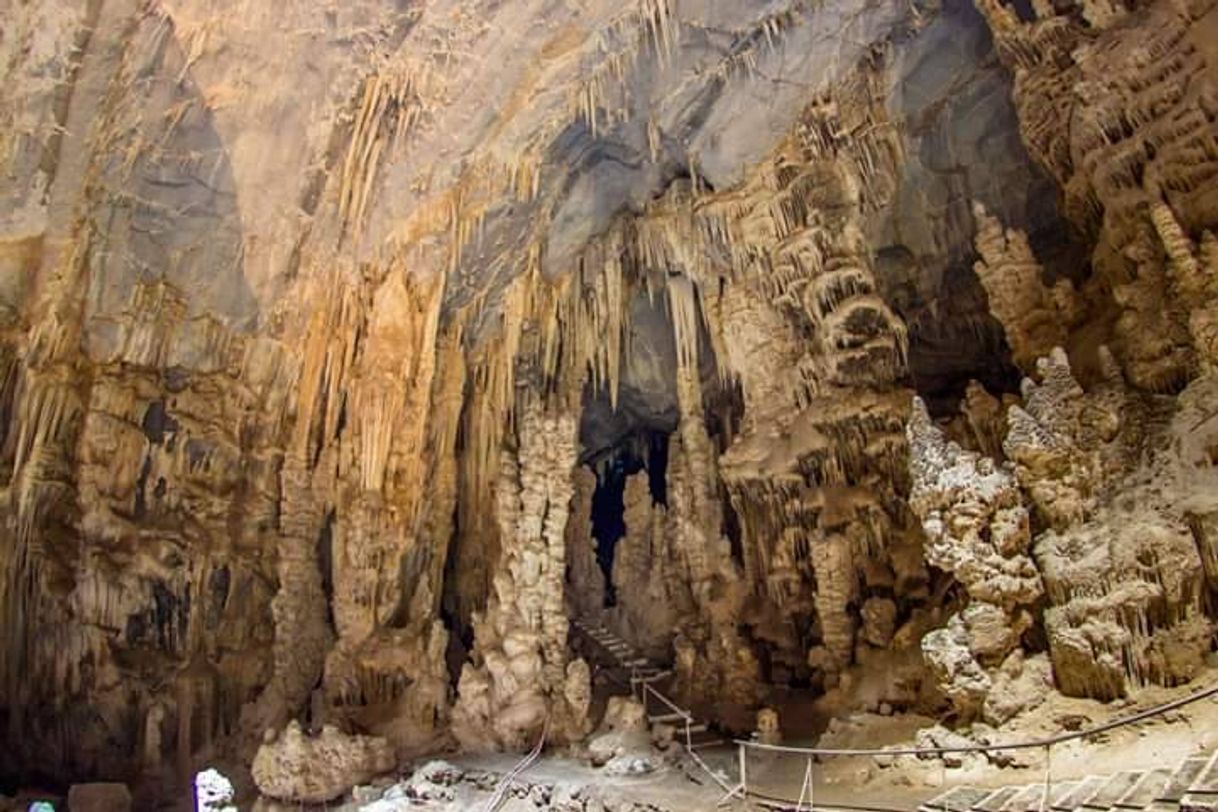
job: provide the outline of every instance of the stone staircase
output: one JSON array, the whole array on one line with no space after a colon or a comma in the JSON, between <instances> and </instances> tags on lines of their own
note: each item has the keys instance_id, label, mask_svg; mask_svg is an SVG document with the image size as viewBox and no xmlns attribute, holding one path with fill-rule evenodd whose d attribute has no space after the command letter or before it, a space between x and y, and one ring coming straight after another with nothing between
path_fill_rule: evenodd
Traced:
<instances>
[{"instance_id":1,"label":"stone staircase","mask_svg":"<svg viewBox=\"0 0 1218 812\"><path fill-rule=\"evenodd\" d=\"M611 667L629 674L630 688L637 695L641 693L650 724L667 724L676 728L676 737L682 745L686 744L684 721L687 715L693 719L691 711L676 708L655 686L671 678L671 671L661 668L611 630L601 624L586 623L578 619L570 621L573 629L596 646L604 661ZM726 743L724 737L710 730L706 722L693 720L689 728L690 737L688 744L691 749L707 748Z\"/></svg>"},{"instance_id":2,"label":"stone staircase","mask_svg":"<svg viewBox=\"0 0 1218 812\"><path fill-rule=\"evenodd\" d=\"M1047 812L1218 812L1218 751L1211 755L1186 758L1177 767L1127 771L1105 776L1091 776L1078 780L1051 783L1048 800L1042 807ZM1044 783L1039 783L995 789L960 786L947 791L920 806L918 812L1041 812Z\"/></svg>"}]
</instances>

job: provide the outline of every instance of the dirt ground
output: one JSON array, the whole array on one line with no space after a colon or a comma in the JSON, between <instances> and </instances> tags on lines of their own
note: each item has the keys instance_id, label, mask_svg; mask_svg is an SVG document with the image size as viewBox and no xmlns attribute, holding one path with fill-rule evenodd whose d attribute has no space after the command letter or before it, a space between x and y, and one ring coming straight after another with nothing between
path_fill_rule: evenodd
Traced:
<instances>
[{"instance_id":1,"label":"dirt ground","mask_svg":"<svg viewBox=\"0 0 1218 812\"><path fill-rule=\"evenodd\" d=\"M885 767L870 757L836 758L814 765L815 797L818 805L842 804L908 811L953 785L1000 786L1043 782L1046 764L1042 750L1024 751L1011 765L998 767L981 756L965 756L957 767L945 765L939 760L900 759ZM1051 777L1054 782L1126 770L1176 766L1185 757L1218 749L1218 699L1209 698L1167 714L1087 739L1078 739L1054 746L1051 756ZM723 791L696 768L687 772L676 765L648 776L610 778L572 758L545 757L522 776L522 782L595 787L624 800L668 810L714 810ZM995 736L995 740L1010 741L1044 738L1073 729L1086 729L1218 684L1218 668L1212 667L1187 686L1174 689L1147 687L1125 700L1107 704L1052 694L1041 706L1014 721ZM820 737L822 743L844 748L913 745L916 730L934 724L932 719L912 715L888 716L861 713L835 725L833 733ZM808 760L798 755L750 754L747 766L750 789L773 796L797 799L804 781ZM515 765L518 757L499 755L450 759L462 767L504 773ZM727 745L702 752L707 761L735 781L738 775L736 749ZM787 744L812 745L815 740L794 738ZM744 809L742 803L717 808Z\"/></svg>"}]
</instances>

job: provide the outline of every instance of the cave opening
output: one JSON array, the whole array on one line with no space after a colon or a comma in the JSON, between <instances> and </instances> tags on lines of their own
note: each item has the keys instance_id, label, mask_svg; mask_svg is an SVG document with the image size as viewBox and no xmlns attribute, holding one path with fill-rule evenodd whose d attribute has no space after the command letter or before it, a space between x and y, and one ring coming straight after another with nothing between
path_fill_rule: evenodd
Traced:
<instances>
[{"instance_id":1,"label":"cave opening","mask_svg":"<svg viewBox=\"0 0 1218 812\"><path fill-rule=\"evenodd\" d=\"M591 501L591 533L596 545L596 559L605 584L605 608L616 606L618 598L616 594L612 576L615 550L618 543L627 533L625 517L625 491L628 478L645 471L652 504L667 505L667 488L666 475L669 435L662 431L643 429L610 450L595 463L596 485Z\"/></svg>"}]
</instances>

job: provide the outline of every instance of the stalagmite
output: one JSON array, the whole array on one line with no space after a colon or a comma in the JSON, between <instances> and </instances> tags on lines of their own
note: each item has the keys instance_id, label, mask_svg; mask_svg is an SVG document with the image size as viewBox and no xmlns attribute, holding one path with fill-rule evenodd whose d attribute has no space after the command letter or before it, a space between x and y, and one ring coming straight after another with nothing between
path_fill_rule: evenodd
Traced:
<instances>
[{"instance_id":1,"label":"stalagmite","mask_svg":"<svg viewBox=\"0 0 1218 812\"><path fill-rule=\"evenodd\" d=\"M575 460L575 421L568 415L548 415L532 403L519 418L517 450L504 450L497 490L497 511L502 549L494 574L494 589L484 617L475 619L475 665L467 663L462 672L453 717L454 733L466 748L525 749L544 728L556 740L576 740L587 733L588 670L581 660L568 660L566 645L568 620L562 598L565 569L565 532L572 495Z\"/></svg>"},{"instance_id":2,"label":"stalagmite","mask_svg":"<svg viewBox=\"0 0 1218 812\"><path fill-rule=\"evenodd\" d=\"M949 619L947 627L930 633L922 641L923 652L941 687L963 717L978 715L993 685L990 670L1015 648L1030 618L1026 611L1044 594L1041 576L1028 553L1032 538L1028 513L1021 500L1015 476L989 458L965 450L947 440L931 420L921 399L915 399L908 429L912 486L909 506L920 517L926 537L926 561L953 575L964 587L973 603Z\"/></svg>"}]
</instances>

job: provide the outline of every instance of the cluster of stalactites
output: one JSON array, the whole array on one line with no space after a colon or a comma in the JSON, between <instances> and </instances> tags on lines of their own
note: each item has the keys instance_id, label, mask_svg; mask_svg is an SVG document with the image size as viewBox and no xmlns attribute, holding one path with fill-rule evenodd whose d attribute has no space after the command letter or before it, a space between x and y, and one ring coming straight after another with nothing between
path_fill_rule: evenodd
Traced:
<instances>
[{"instance_id":1,"label":"cluster of stalactites","mask_svg":"<svg viewBox=\"0 0 1218 812\"><path fill-rule=\"evenodd\" d=\"M1159 200L1151 203L1150 212L1151 218L1168 258L1169 277L1177 299L1186 309L1188 327L1199 363L1204 371L1213 372L1218 366L1218 240L1209 229L1203 233L1199 247L1193 244L1166 202Z\"/></svg>"},{"instance_id":2,"label":"cluster of stalactites","mask_svg":"<svg viewBox=\"0 0 1218 812\"><path fill-rule=\"evenodd\" d=\"M338 217L344 228L354 230L353 239L358 242L361 229L366 220L381 160L392 157L392 151L402 145L434 103L436 78L430 65L425 61L416 62L399 59L365 79L340 177Z\"/></svg>"},{"instance_id":3,"label":"cluster of stalactites","mask_svg":"<svg viewBox=\"0 0 1218 812\"><path fill-rule=\"evenodd\" d=\"M1031 372L1037 359L1045 355L1054 347L1064 345L1069 324L1076 318L1073 287L1068 280L1061 280L1050 289L1042 281L1043 270L1033 254L1026 235L1018 229L1004 229L998 220L987 212L982 204L974 201L973 210L978 227L974 240L980 258L973 267L987 294L990 311L1003 326L1016 364Z\"/></svg>"},{"instance_id":4,"label":"cluster of stalactites","mask_svg":"<svg viewBox=\"0 0 1218 812\"><path fill-rule=\"evenodd\" d=\"M1215 86L1207 67L1200 19L1212 9L1212 1L1151 4L1130 12L1105 0L1080 3L1081 15L1054 11L1047 3L1034 3L1037 19L1021 22L1009 5L988 0L979 5L994 32L998 52L1017 73L1013 95L1024 140L1033 156L1050 171L1064 191L1063 212L1079 230L1094 237L1089 302L1110 296L1117 314L1109 341L1132 385L1154 392L1178 392L1213 353L1212 297L1179 278L1189 276L1188 243L1200 243L1204 255L1205 235L1214 225L1205 194L1218 165L1213 143L1217 129L1206 109ZM1027 348L1023 367L1055 343L1046 324L1042 340Z\"/></svg>"}]
</instances>

